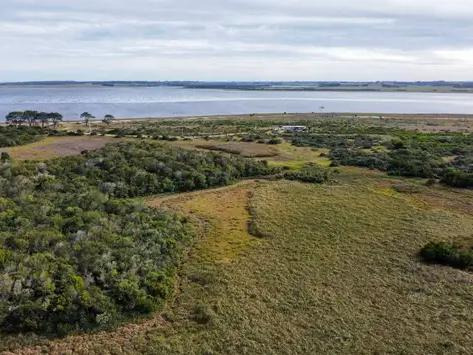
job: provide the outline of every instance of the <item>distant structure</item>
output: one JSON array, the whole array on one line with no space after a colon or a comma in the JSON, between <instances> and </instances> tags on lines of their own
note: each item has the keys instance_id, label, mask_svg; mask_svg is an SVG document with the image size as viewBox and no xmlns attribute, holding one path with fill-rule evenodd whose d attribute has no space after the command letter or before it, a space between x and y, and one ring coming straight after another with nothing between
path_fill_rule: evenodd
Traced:
<instances>
[{"instance_id":1,"label":"distant structure","mask_svg":"<svg viewBox=\"0 0 473 355\"><path fill-rule=\"evenodd\" d=\"M302 132L306 131L307 127L306 126L294 125L287 125L283 126L280 126L277 131L291 133L298 132Z\"/></svg>"}]
</instances>

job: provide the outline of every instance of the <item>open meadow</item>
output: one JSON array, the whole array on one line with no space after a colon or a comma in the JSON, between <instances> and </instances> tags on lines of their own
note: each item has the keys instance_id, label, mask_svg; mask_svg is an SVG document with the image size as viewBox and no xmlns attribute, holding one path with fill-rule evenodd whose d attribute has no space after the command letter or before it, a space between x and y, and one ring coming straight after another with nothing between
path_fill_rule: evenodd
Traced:
<instances>
[{"instance_id":1,"label":"open meadow","mask_svg":"<svg viewBox=\"0 0 473 355\"><path fill-rule=\"evenodd\" d=\"M86 150L95 150L104 147L106 144L114 141L113 137L101 137L79 136L65 136L60 137L48 137L37 142L15 147L5 148L0 148L0 152L7 152L13 159L24 160L45 160L60 157L75 155L77 155Z\"/></svg>"},{"instance_id":2,"label":"open meadow","mask_svg":"<svg viewBox=\"0 0 473 355\"><path fill-rule=\"evenodd\" d=\"M465 256L473 246L473 190L458 183L470 183L471 131L460 133L455 129L438 133L428 128L446 124L433 118L425 130L405 130L408 119L353 121L342 119L312 121L296 116L284 121L265 118L253 121L221 118L190 121L141 122L125 127L104 126L97 137L51 137L26 145L8 148L14 164L20 164L32 182L44 180L45 171L62 183L80 186L77 198L81 202L85 193L90 198L74 209L66 210L63 223L57 214L52 225L59 230L44 248L59 248L55 240L73 230L73 246L78 249L77 236L94 242L70 258L84 257L97 268L109 268L113 250L102 244L95 255L91 251L101 238L125 253L131 247L145 265L154 264L148 253L159 245L159 261L155 273L165 265L167 279L153 278L166 293L151 293L148 284L135 291L130 286L138 281L129 274L140 275L131 255L118 260L126 271L116 268L105 282L95 282L122 316L103 326L95 326L91 317L87 329L77 327L59 335L41 331L15 330L0 334L0 351L10 354L68 353L87 354L237 354L390 353L419 354L470 353L473 349L473 267L469 264L455 264L448 260L425 262L419 252L432 241L460 247ZM50 201L62 196L57 183L48 180L25 192ZM80 156L46 160L58 156L33 147L53 145L60 139ZM143 289L157 299L158 305L145 312L131 312L121 301L140 305ZM305 133L278 132L280 124L306 124ZM8 204L0 201L0 221L6 221L6 212L14 199L7 196ZM105 225L104 218L125 219L129 225ZM0 250L14 250L2 230ZM124 200L134 204L130 211L116 207ZM123 240L114 240L121 228L128 233ZM41 243L34 238L25 255ZM40 159L45 163L23 162L19 159ZM92 202L101 215L87 209ZM449 124L469 126L461 119ZM116 143L116 137L133 139ZM130 280L125 290L121 280ZM80 312L91 311L81 304ZM147 244L147 238L161 244ZM120 288L113 286L118 276ZM80 155L80 151L99 149ZM98 232L104 225L108 233ZM146 244L131 244L134 239ZM87 230L86 221L94 226Z\"/></svg>"}]
</instances>

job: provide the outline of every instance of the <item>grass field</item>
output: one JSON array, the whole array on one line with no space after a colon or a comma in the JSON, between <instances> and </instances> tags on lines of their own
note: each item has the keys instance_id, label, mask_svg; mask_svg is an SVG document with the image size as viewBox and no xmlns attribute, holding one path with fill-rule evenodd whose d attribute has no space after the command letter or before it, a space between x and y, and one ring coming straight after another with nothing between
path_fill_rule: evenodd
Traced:
<instances>
[{"instance_id":1,"label":"grass field","mask_svg":"<svg viewBox=\"0 0 473 355\"><path fill-rule=\"evenodd\" d=\"M201 236L196 242L180 272L180 281L175 294L163 313L110 332L73 336L23 350L24 353L98 353L128 354L135 353L229 354L330 353L470 353L473 348L473 275L452 268L422 264L416 254L424 244L432 240L473 240L472 192L438 187L429 188L423 186L414 193L397 192L409 190L396 188L400 184L417 184L415 180L395 179L376 172L353 168L343 169L336 184L319 186L294 182L247 181L231 187L149 200L151 205L179 210L193 220ZM257 238L248 233L248 224L265 238Z\"/></svg>"},{"instance_id":2,"label":"grass field","mask_svg":"<svg viewBox=\"0 0 473 355\"><path fill-rule=\"evenodd\" d=\"M116 141L117 140L111 137L75 136L68 136L64 137L48 137L40 141L25 145L8 148L2 148L0 151L5 151L9 153L12 158L22 160L45 160L65 156L76 155L85 150L93 150L98 149L111 142Z\"/></svg>"},{"instance_id":3,"label":"grass field","mask_svg":"<svg viewBox=\"0 0 473 355\"><path fill-rule=\"evenodd\" d=\"M278 154L267 159L270 164L274 166L285 166L294 169L298 169L308 163L316 163L322 166L330 166L330 159L324 156L329 151L326 149L317 149L305 147L296 147L287 142L277 145Z\"/></svg>"},{"instance_id":4,"label":"grass field","mask_svg":"<svg viewBox=\"0 0 473 355\"><path fill-rule=\"evenodd\" d=\"M191 273L193 279L206 281L186 283L172 315L175 331L159 339L152 349L182 352L191 349L196 352L235 353L384 353L388 352L407 353L468 351L473 345L471 336L473 312L471 295L473 278L470 274L448 268L422 265L416 257L417 250L428 240L471 237L472 217L459 211L453 212L427 204L424 197L397 193L384 183L379 185L376 179L364 179L354 183L331 186L316 186L285 182L261 184L255 188L251 206L257 229L268 237L230 265L210 265L202 270L198 254L186 267L185 274ZM209 324L196 325L189 321L196 304L209 314Z\"/></svg>"}]
</instances>

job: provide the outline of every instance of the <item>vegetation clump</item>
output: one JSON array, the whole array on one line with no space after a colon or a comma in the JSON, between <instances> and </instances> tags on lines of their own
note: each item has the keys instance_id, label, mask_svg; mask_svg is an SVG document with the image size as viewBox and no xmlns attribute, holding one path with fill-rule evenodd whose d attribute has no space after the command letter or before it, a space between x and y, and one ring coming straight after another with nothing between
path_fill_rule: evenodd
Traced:
<instances>
[{"instance_id":1,"label":"vegetation clump","mask_svg":"<svg viewBox=\"0 0 473 355\"><path fill-rule=\"evenodd\" d=\"M420 255L425 262L451 266L460 269L473 270L473 249L462 249L461 247L445 242L430 242L420 250Z\"/></svg>"},{"instance_id":2,"label":"vegetation clump","mask_svg":"<svg viewBox=\"0 0 473 355\"><path fill-rule=\"evenodd\" d=\"M288 180L295 180L308 183L317 183L315 184L327 183L333 179L333 171L329 169L321 167L315 164L305 164L300 170L294 171L288 171L283 174L283 177Z\"/></svg>"},{"instance_id":3,"label":"vegetation clump","mask_svg":"<svg viewBox=\"0 0 473 355\"><path fill-rule=\"evenodd\" d=\"M23 126L19 127L9 126L0 126L0 147L9 147L31 143L38 140L42 137L44 133L37 127L31 127Z\"/></svg>"}]
</instances>

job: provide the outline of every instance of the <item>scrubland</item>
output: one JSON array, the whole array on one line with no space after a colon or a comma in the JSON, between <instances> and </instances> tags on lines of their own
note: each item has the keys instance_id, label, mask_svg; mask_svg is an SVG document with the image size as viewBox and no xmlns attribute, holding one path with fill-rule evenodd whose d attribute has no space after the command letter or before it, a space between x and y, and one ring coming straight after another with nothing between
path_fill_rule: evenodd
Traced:
<instances>
[{"instance_id":1,"label":"scrubland","mask_svg":"<svg viewBox=\"0 0 473 355\"><path fill-rule=\"evenodd\" d=\"M470 133L446 132L437 134L407 131L390 121L385 124L346 121L309 123L310 131L298 136L282 135L283 143L269 144L276 122L259 121L253 124L209 120L202 127L189 123L196 136L181 135L183 131L179 122L151 125L147 133L145 124L132 127L133 132L118 135L133 138L133 145L150 147L149 140L158 140L164 145L200 154L217 149L213 154L236 158L230 162L246 173L211 184L182 189L135 193L126 196L179 220L192 228L192 239L186 244L174 276L173 289L162 308L106 328L87 332L73 332L64 337L29 333L0 336L0 350L16 353L92 353L130 354L139 353L188 354L373 353L470 353L473 348L473 275L470 271L423 260L419 252L431 241L470 248L473 244L473 190L448 186L441 178L443 165L436 157L455 154L447 164L468 174ZM333 173L330 179L309 183L285 179L284 173L302 173L311 163ZM414 164L400 167L397 154L417 158L427 152L431 169L416 170ZM244 170L240 159L265 160L261 169L277 168L284 172L268 171L267 176ZM389 166L367 166L360 158L370 154ZM177 186L185 186L172 171L166 175ZM115 149L110 146L104 150L111 158ZM347 161L347 153L356 154L356 160ZM402 153L400 149L415 151L415 155ZM100 150L88 157L100 158ZM272 152L264 156L257 156L261 151ZM432 174L404 174L415 171ZM218 133L214 136L207 136L213 129ZM332 153L344 149L345 155ZM203 162L198 168L206 172ZM180 170L178 162L172 170Z\"/></svg>"}]
</instances>

